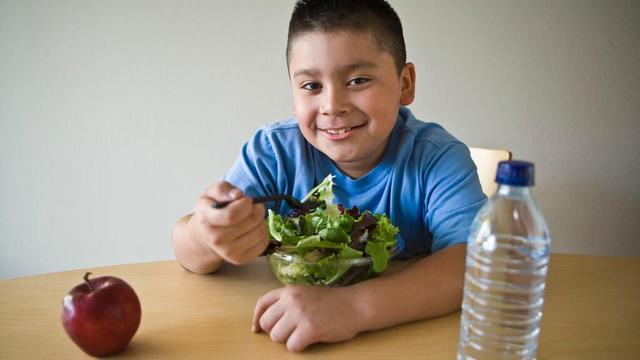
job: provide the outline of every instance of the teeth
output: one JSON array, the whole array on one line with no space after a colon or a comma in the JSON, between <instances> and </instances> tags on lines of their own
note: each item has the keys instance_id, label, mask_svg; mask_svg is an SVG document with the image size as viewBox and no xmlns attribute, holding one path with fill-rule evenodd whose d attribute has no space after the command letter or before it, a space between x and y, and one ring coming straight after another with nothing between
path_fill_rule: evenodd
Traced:
<instances>
[{"instance_id":1,"label":"teeth","mask_svg":"<svg viewBox=\"0 0 640 360\"><path fill-rule=\"evenodd\" d=\"M326 131L330 134L334 135L343 134L351 130L351 128L344 128L340 129L327 129Z\"/></svg>"}]
</instances>

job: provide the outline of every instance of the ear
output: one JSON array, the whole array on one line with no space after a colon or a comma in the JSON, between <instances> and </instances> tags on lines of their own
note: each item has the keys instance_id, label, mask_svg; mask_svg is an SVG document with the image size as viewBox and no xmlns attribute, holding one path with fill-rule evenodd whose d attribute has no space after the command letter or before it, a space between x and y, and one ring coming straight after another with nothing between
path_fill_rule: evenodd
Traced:
<instances>
[{"instance_id":1,"label":"ear","mask_svg":"<svg viewBox=\"0 0 640 360\"><path fill-rule=\"evenodd\" d=\"M410 105L414 101L415 95L415 87L416 75L415 68L414 64L409 62L405 64L400 74L400 78L402 86L401 90L400 103L401 105L406 106Z\"/></svg>"}]
</instances>

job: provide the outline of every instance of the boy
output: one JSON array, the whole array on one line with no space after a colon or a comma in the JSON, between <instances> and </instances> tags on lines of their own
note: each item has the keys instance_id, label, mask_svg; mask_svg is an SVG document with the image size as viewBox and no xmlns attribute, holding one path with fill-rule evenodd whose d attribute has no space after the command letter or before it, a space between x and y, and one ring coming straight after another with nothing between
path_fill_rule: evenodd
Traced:
<instances>
[{"instance_id":1,"label":"boy","mask_svg":"<svg viewBox=\"0 0 640 360\"><path fill-rule=\"evenodd\" d=\"M297 2L291 18L288 38L287 61L292 89L295 120L262 127L244 146L240 156L223 181L212 184L199 198L195 213L181 218L172 233L177 260L188 270L199 273L214 272L225 261L238 265L253 261L268 245L268 236L264 221L265 207L261 204L253 204L249 196L285 193L301 198L330 173L335 175L334 191L337 203L387 214L400 231L400 239L404 244L403 257L427 255L401 271L346 287L330 288L307 286L288 286L268 292L257 301L251 330L268 332L274 341L284 343L291 351L300 351L312 343L345 341L364 331L379 329L414 320L434 317L458 310L461 300L467 234L473 218L486 199L480 187L475 168L467 148L437 124L420 122L406 107L414 101L415 65L406 62L402 27L395 11L383 0L307 0ZM213 201L235 200L223 209L212 209ZM281 214L288 213L287 203L268 204Z\"/></svg>"}]
</instances>

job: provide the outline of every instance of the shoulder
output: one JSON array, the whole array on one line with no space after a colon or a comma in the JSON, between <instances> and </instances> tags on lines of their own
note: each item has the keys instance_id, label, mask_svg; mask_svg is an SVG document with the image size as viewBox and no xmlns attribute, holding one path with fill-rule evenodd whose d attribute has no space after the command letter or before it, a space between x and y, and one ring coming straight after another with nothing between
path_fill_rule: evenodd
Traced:
<instances>
[{"instance_id":1,"label":"shoulder","mask_svg":"<svg viewBox=\"0 0 640 360\"><path fill-rule=\"evenodd\" d=\"M404 132L412 134L414 139L415 143L432 146L439 149L444 148L453 144L461 144L463 143L446 130L443 126L438 123L420 120L407 108L401 108L401 114L405 121L405 125Z\"/></svg>"},{"instance_id":2,"label":"shoulder","mask_svg":"<svg viewBox=\"0 0 640 360\"><path fill-rule=\"evenodd\" d=\"M282 121L270 123L262 126L256 130L251 138L246 142L245 147L253 148L262 152L271 152L290 148L294 145L298 145L304 142L304 138L301 133L298 125L296 119L287 119Z\"/></svg>"},{"instance_id":3,"label":"shoulder","mask_svg":"<svg viewBox=\"0 0 640 360\"><path fill-rule=\"evenodd\" d=\"M404 121L404 125L402 133L402 144L411 144L413 157L419 159L421 164L426 165L431 165L445 155L447 156L456 155L465 157L470 156L467 146L444 128L443 126L435 122L424 121L416 118L408 108L401 108L400 114Z\"/></svg>"},{"instance_id":4,"label":"shoulder","mask_svg":"<svg viewBox=\"0 0 640 360\"><path fill-rule=\"evenodd\" d=\"M286 120L270 123L258 128L254 137L277 138L277 139L284 138L286 139L292 136L302 136L297 122L295 119L286 119Z\"/></svg>"},{"instance_id":5,"label":"shoulder","mask_svg":"<svg viewBox=\"0 0 640 360\"><path fill-rule=\"evenodd\" d=\"M253 134L243 145L237 159L229 171L225 174L224 179L237 186L247 193L256 196L283 192L288 191L289 179L296 179L293 172L298 164L305 162L302 160L306 147L295 118L265 125L257 129Z\"/></svg>"}]
</instances>

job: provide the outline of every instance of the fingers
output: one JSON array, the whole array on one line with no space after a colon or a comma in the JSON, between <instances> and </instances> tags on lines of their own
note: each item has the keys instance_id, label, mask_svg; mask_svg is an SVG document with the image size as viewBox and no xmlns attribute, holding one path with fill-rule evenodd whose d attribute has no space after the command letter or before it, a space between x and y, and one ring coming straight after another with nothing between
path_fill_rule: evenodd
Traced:
<instances>
[{"instance_id":1,"label":"fingers","mask_svg":"<svg viewBox=\"0 0 640 360\"><path fill-rule=\"evenodd\" d=\"M327 305L325 299L318 299L319 292L311 287L294 287L288 286L268 292L257 301L252 320L252 331L257 333L261 330L269 334L272 340L279 343L286 343L287 348L292 351L301 351L313 343L329 340L330 342L343 339L340 335L335 339L328 338L322 334L333 334L341 332L335 329L329 329L315 318L319 316L326 319L331 325L335 320L322 308ZM329 307L333 308L335 304L330 304ZM337 324L340 328L343 324Z\"/></svg>"},{"instance_id":2,"label":"fingers","mask_svg":"<svg viewBox=\"0 0 640 360\"><path fill-rule=\"evenodd\" d=\"M252 233L256 240L254 245L248 247L242 254L250 258L254 258L260 256L265 250L269 244L269 239L268 234L267 225L261 222L255 229Z\"/></svg>"},{"instance_id":3,"label":"fingers","mask_svg":"<svg viewBox=\"0 0 640 360\"><path fill-rule=\"evenodd\" d=\"M295 320L283 307L283 303L279 301L283 289L277 289L266 294L258 300L257 304L254 310L254 315L252 327L252 332L259 332L261 328L264 332L268 333L273 341L279 343L283 343L288 342L289 337L295 330L297 325Z\"/></svg>"},{"instance_id":4,"label":"fingers","mask_svg":"<svg viewBox=\"0 0 640 360\"><path fill-rule=\"evenodd\" d=\"M242 222L253 213L254 209L253 210L254 205L250 197L241 197L233 201L223 208L219 209L211 208L214 200L203 195L198 201L196 208L196 213L198 213L203 221L210 225L217 226L233 226Z\"/></svg>"},{"instance_id":5,"label":"fingers","mask_svg":"<svg viewBox=\"0 0 640 360\"><path fill-rule=\"evenodd\" d=\"M203 196L216 201L232 201L239 198L243 196L242 191L226 181L214 183L205 189Z\"/></svg>"},{"instance_id":6,"label":"fingers","mask_svg":"<svg viewBox=\"0 0 640 360\"><path fill-rule=\"evenodd\" d=\"M284 288L280 288L269 292L259 298L254 309L253 319L252 320L252 332L259 332L263 330L268 333L268 330L262 327L261 321L262 317L266 310L270 308L273 304L277 302L283 289ZM267 324L265 319L265 327L272 328ZM271 326L274 324L270 324Z\"/></svg>"},{"instance_id":7,"label":"fingers","mask_svg":"<svg viewBox=\"0 0 640 360\"><path fill-rule=\"evenodd\" d=\"M216 182L209 186L200 197L197 204L196 209L209 224L220 226L231 225L241 221L251 213L250 209L253 204L251 198L245 197L242 191L231 184L227 182ZM212 209L213 202L229 202L229 204L223 208L219 209Z\"/></svg>"},{"instance_id":8,"label":"fingers","mask_svg":"<svg viewBox=\"0 0 640 360\"><path fill-rule=\"evenodd\" d=\"M286 313L277 319L274 325L273 324L269 333L272 340L277 343L283 343L288 342L290 335L294 332L296 328L296 324L294 320ZM269 311L267 311L263 317L267 316Z\"/></svg>"},{"instance_id":9,"label":"fingers","mask_svg":"<svg viewBox=\"0 0 640 360\"><path fill-rule=\"evenodd\" d=\"M244 238L249 233L255 230L258 230L257 227L265 224L264 215L264 206L261 204L256 204L249 207L249 215L236 222L229 222L223 221L224 225L214 224L210 223L210 218L200 220L202 226L203 224L212 235L212 240L215 244L216 240L225 240L229 242L236 242ZM215 212L227 210L225 209L210 209ZM243 201L245 199L237 200L237 202Z\"/></svg>"},{"instance_id":10,"label":"fingers","mask_svg":"<svg viewBox=\"0 0 640 360\"><path fill-rule=\"evenodd\" d=\"M286 344L287 349L294 352L299 352L303 350L308 346L315 342L312 338L308 336L307 331L298 327L294 329L287 339Z\"/></svg>"},{"instance_id":11,"label":"fingers","mask_svg":"<svg viewBox=\"0 0 640 360\"><path fill-rule=\"evenodd\" d=\"M227 237L217 237L212 240L211 248L223 258L227 261L236 265L240 265L248 262L254 259L260 255L269 244L265 222L261 220L255 227L244 233L241 233Z\"/></svg>"},{"instance_id":12,"label":"fingers","mask_svg":"<svg viewBox=\"0 0 640 360\"><path fill-rule=\"evenodd\" d=\"M213 184L206 189L200 197L196 205L196 211L192 220L200 240L199 241L226 261L238 265L246 263L258 257L268 245L268 234L264 220L265 208L263 204L254 204L251 198L243 195L242 191L227 182L219 182ZM212 207L213 201L231 201L225 208L216 209Z\"/></svg>"}]
</instances>

